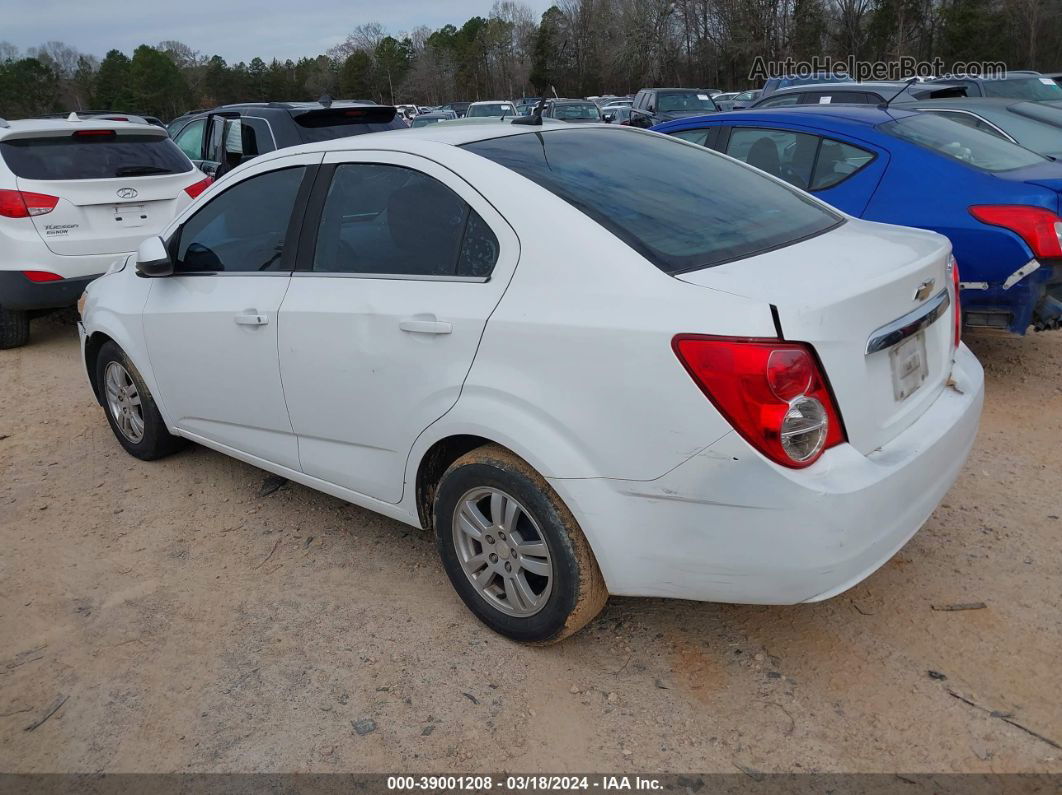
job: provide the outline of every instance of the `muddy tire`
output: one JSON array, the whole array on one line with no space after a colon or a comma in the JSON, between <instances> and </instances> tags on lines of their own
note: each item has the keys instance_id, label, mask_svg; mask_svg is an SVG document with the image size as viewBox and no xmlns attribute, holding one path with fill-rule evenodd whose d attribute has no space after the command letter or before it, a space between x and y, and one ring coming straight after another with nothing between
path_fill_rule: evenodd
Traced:
<instances>
[{"instance_id":1,"label":"muddy tire","mask_svg":"<svg viewBox=\"0 0 1062 795\"><path fill-rule=\"evenodd\" d=\"M154 460L170 454L186 446L187 441L169 433L153 398L136 367L117 344L109 341L102 346L96 359L96 381L106 417L116 438L128 453L142 460Z\"/></svg>"},{"instance_id":2,"label":"muddy tire","mask_svg":"<svg viewBox=\"0 0 1062 795\"><path fill-rule=\"evenodd\" d=\"M29 314L24 311L4 309L0 306L0 349L9 349L24 346L29 341Z\"/></svg>"},{"instance_id":3,"label":"muddy tire","mask_svg":"<svg viewBox=\"0 0 1062 795\"><path fill-rule=\"evenodd\" d=\"M486 445L463 455L448 468L440 480L434 503L434 524L439 554L452 584L469 609L489 628L513 640L536 644L556 643L579 630L596 616L607 602L607 589L593 553L574 517L546 481L522 459L500 446Z\"/></svg>"}]
</instances>

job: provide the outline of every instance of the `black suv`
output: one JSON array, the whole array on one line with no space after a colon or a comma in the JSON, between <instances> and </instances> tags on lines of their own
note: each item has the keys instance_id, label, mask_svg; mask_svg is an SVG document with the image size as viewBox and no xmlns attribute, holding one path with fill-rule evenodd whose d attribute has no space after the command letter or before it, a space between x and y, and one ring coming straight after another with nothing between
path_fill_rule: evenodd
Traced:
<instances>
[{"instance_id":1,"label":"black suv","mask_svg":"<svg viewBox=\"0 0 1062 795\"><path fill-rule=\"evenodd\" d=\"M228 170L261 154L305 143L329 140L358 134L396 129L406 129L406 125L398 118L394 107L347 101L332 101L324 98L317 102L279 102L235 104L207 110L190 111L172 122L168 129L173 140L198 167L207 174L219 176Z\"/></svg>"},{"instance_id":2,"label":"black suv","mask_svg":"<svg viewBox=\"0 0 1062 795\"><path fill-rule=\"evenodd\" d=\"M689 116L698 116L719 111L718 106L714 102L710 94L710 89L670 88L641 89L635 97L631 110L630 126L648 128L661 123Z\"/></svg>"}]
</instances>

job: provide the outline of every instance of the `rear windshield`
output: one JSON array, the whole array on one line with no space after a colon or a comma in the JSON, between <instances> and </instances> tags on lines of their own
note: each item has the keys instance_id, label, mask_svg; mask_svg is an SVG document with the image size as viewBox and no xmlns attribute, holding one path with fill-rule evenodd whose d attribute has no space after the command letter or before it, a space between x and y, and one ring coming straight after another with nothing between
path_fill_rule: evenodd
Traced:
<instances>
[{"instance_id":1,"label":"rear windshield","mask_svg":"<svg viewBox=\"0 0 1062 795\"><path fill-rule=\"evenodd\" d=\"M0 147L5 163L17 177L35 180L74 180L145 176L190 172L194 168L189 159L168 137L155 135L119 134L84 135L73 134L56 137L24 138L9 139L0 143Z\"/></svg>"},{"instance_id":2,"label":"rear windshield","mask_svg":"<svg viewBox=\"0 0 1062 795\"><path fill-rule=\"evenodd\" d=\"M843 222L843 218L809 197L715 152L668 138L619 129L586 127L521 134L466 144L464 148L515 171L573 205L669 274L709 267L757 254L824 232Z\"/></svg>"},{"instance_id":3,"label":"rear windshield","mask_svg":"<svg viewBox=\"0 0 1062 795\"><path fill-rule=\"evenodd\" d=\"M391 106L360 108L341 108L328 111L314 111L293 115L302 143L319 142L368 133L408 128Z\"/></svg>"},{"instance_id":4,"label":"rear windshield","mask_svg":"<svg viewBox=\"0 0 1062 795\"><path fill-rule=\"evenodd\" d=\"M592 103L564 103L555 105L553 116L558 119L567 120L571 119L590 120L598 120L601 118L599 108Z\"/></svg>"},{"instance_id":5,"label":"rear windshield","mask_svg":"<svg viewBox=\"0 0 1062 795\"><path fill-rule=\"evenodd\" d=\"M1030 77L999 80L985 80L982 84L984 95L991 97L1000 97L1024 99L1037 101L1048 100L1062 100L1062 87L1049 78Z\"/></svg>"},{"instance_id":6,"label":"rear windshield","mask_svg":"<svg viewBox=\"0 0 1062 795\"><path fill-rule=\"evenodd\" d=\"M709 111L718 109L709 94L704 91L691 91L687 92L662 92L658 95L655 112Z\"/></svg>"},{"instance_id":7,"label":"rear windshield","mask_svg":"<svg viewBox=\"0 0 1062 795\"><path fill-rule=\"evenodd\" d=\"M1044 157L992 134L934 115L921 113L882 124L878 128L894 136L931 150L981 170L992 172L1005 171L1048 162Z\"/></svg>"},{"instance_id":8,"label":"rear windshield","mask_svg":"<svg viewBox=\"0 0 1062 795\"><path fill-rule=\"evenodd\" d=\"M473 105L468 108L467 116L471 117L488 117L514 114L514 107L507 103L493 103L491 104Z\"/></svg>"}]
</instances>

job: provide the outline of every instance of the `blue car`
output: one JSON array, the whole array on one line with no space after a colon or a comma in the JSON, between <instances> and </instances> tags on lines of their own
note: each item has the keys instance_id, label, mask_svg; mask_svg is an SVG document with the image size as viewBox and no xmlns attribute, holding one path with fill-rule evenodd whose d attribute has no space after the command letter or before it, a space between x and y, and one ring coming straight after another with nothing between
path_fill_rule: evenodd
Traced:
<instances>
[{"instance_id":1,"label":"blue car","mask_svg":"<svg viewBox=\"0 0 1062 795\"><path fill-rule=\"evenodd\" d=\"M1062 327L1062 164L991 134L932 114L865 106L807 106L772 110L736 112L684 119L656 126L652 129L721 151L799 187L851 215L870 220L933 230L950 237L961 274L963 318L967 327L989 327L1023 335L1030 326L1040 330Z\"/></svg>"}]
</instances>

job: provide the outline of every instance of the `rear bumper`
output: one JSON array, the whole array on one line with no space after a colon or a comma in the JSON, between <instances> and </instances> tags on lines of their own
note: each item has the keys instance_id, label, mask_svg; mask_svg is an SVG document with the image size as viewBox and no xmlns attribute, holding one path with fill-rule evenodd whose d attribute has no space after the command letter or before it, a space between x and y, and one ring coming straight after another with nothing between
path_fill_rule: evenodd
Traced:
<instances>
[{"instance_id":1,"label":"rear bumper","mask_svg":"<svg viewBox=\"0 0 1062 795\"><path fill-rule=\"evenodd\" d=\"M10 271L0 271L0 307L12 310L28 310L57 308L75 305L88 284L101 274L46 282L32 282L20 272Z\"/></svg>"},{"instance_id":2,"label":"rear bumper","mask_svg":"<svg viewBox=\"0 0 1062 795\"><path fill-rule=\"evenodd\" d=\"M983 398L983 369L968 348L960 346L952 373L956 388L946 388L915 423L883 447L864 457L847 443L827 452L819 463L807 470L787 470L759 456L733 432L653 482L605 479L554 479L550 481L575 514L591 543L611 594L653 596L745 603L786 604L825 599L846 590L874 572L912 537L935 509L960 472L976 435Z\"/></svg>"}]
</instances>

